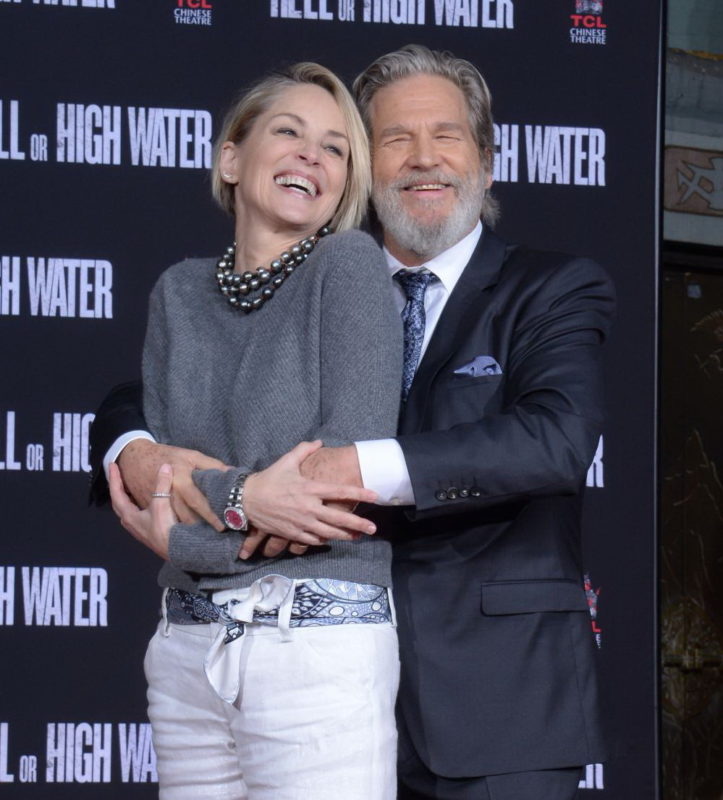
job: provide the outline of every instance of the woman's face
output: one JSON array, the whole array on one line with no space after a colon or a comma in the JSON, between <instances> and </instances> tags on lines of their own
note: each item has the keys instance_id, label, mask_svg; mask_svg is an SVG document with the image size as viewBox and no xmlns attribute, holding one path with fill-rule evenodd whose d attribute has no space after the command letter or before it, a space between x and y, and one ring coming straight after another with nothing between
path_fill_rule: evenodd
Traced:
<instances>
[{"instance_id":1,"label":"woman's face","mask_svg":"<svg viewBox=\"0 0 723 800\"><path fill-rule=\"evenodd\" d=\"M315 232L332 218L342 196L346 182L350 148L348 134L342 113L332 95L320 87L310 84L302 84L284 89L267 110L256 119L245 139L240 144L224 143L220 166L225 179L235 184L236 223L263 227L270 232L303 236Z\"/></svg>"}]
</instances>

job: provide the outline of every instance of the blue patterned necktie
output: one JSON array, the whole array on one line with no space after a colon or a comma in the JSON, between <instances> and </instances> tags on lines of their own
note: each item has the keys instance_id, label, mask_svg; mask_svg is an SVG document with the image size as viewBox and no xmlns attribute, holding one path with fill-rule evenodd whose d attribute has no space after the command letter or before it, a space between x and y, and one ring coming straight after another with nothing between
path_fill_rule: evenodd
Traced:
<instances>
[{"instance_id":1,"label":"blue patterned necktie","mask_svg":"<svg viewBox=\"0 0 723 800\"><path fill-rule=\"evenodd\" d=\"M401 315L404 326L402 400L406 402L420 357L424 337L426 317L424 303L424 298L427 287L432 283L439 280L435 274L426 269L414 270L401 269L392 276L402 287L408 299Z\"/></svg>"}]
</instances>

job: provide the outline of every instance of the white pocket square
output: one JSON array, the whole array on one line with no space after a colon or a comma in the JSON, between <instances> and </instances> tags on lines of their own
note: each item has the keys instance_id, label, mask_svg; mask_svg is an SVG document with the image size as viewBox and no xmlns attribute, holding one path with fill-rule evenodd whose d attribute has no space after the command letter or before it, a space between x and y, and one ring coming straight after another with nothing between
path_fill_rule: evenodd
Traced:
<instances>
[{"instance_id":1,"label":"white pocket square","mask_svg":"<svg viewBox=\"0 0 723 800\"><path fill-rule=\"evenodd\" d=\"M470 362L455 370L453 374L477 377L491 375L501 375L502 371L501 367L493 357L485 355L481 355L476 357Z\"/></svg>"}]
</instances>

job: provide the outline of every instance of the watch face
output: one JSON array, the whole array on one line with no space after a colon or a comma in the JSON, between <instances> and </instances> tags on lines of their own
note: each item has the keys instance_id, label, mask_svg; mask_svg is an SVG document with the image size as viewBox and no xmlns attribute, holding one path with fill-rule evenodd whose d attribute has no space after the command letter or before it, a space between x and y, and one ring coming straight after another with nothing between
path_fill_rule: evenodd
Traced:
<instances>
[{"instance_id":1,"label":"watch face","mask_svg":"<svg viewBox=\"0 0 723 800\"><path fill-rule=\"evenodd\" d=\"M230 506L224 510L223 516L226 526L232 530L239 531L245 531L248 527L248 521L241 508Z\"/></svg>"}]
</instances>

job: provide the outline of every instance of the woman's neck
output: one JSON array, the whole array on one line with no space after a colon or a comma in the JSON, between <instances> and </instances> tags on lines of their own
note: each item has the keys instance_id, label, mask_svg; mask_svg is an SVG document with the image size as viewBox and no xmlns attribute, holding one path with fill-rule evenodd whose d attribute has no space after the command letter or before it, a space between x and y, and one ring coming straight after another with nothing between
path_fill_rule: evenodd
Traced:
<instances>
[{"instance_id":1,"label":"woman's neck","mask_svg":"<svg viewBox=\"0 0 723 800\"><path fill-rule=\"evenodd\" d=\"M314 234L315 230L306 231L300 230L296 233L291 233L287 230L281 231L264 230L237 223L235 232L236 238L236 250L234 271L238 272L253 271L261 266L267 267L271 261L279 257L281 253L289 249L301 240Z\"/></svg>"}]
</instances>

